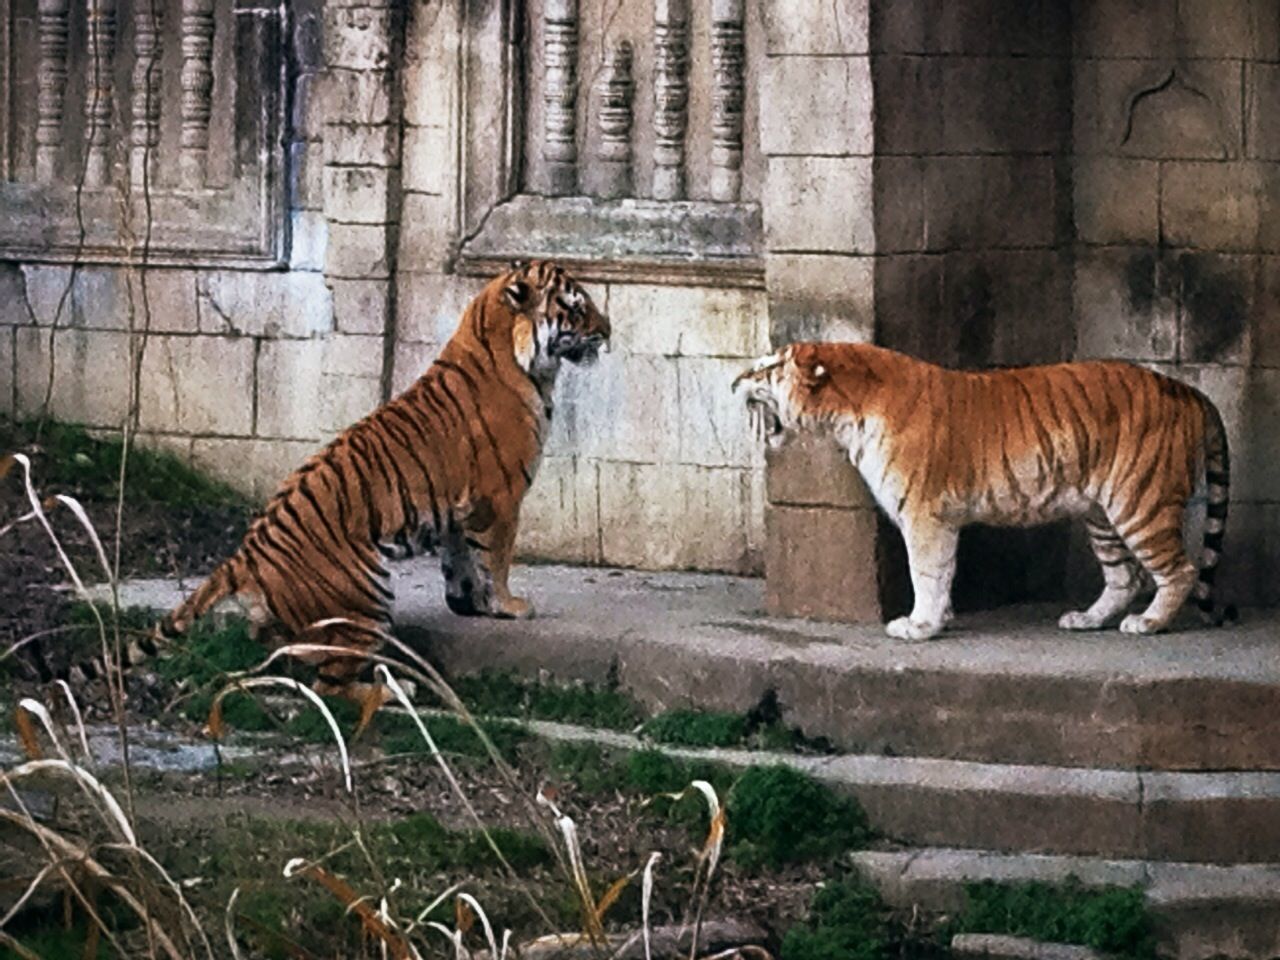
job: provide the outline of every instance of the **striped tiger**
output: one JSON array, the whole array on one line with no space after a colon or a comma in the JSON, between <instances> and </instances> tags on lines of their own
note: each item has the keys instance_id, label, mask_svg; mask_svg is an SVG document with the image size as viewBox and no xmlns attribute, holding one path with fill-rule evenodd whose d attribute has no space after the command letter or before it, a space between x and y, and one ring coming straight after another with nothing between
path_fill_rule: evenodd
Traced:
<instances>
[{"instance_id":1,"label":"striped tiger","mask_svg":"<svg viewBox=\"0 0 1280 960\"><path fill-rule=\"evenodd\" d=\"M404 392L349 428L287 478L250 527L239 549L161 622L158 633L167 639L183 633L196 619L227 598L235 598L256 629L285 638L352 648L353 656L318 656L316 692L343 695L362 703L366 720L387 694L377 685L354 682L382 632L392 628L391 593L385 560L402 559L431 548L441 552L446 604L455 614L518 618L533 616L533 605L510 592L508 580L521 502L534 477L553 412L552 391L562 361L590 364L610 338L610 322L580 285L559 265L543 261L516 267L492 280L465 310L458 329L426 372Z\"/></svg>"},{"instance_id":2,"label":"striped tiger","mask_svg":"<svg viewBox=\"0 0 1280 960\"><path fill-rule=\"evenodd\" d=\"M746 404L757 429L773 447L795 431L823 431L833 436L846 450L879 505L904 534L915 600L910 614L887 623L887 634L898 639L924 639L937 635L952 617L950 596L960 527L971 522L1022 527L1073 515L1083 518L1106 585L1091 607L1063 614L1058 626L1071 630L1100 629L1125 613L1142 588L1144 570L1157 587L1148 608L1119 620L1124 633L1149 634L1166 628L1193 591L1205 618L1216 623L1212 591L1227 519L1229 476L1228 442L1220 414L1206 396L1186 384L1134 364L1116 361L1077 362L980 372L951 371L887 349L864 344L798 342L759 360L733 382L747 383ZM1200 574L1184 552L1181 523L1203 467L1207 484L1207 512Z\"/></svg>"}]
</instances>

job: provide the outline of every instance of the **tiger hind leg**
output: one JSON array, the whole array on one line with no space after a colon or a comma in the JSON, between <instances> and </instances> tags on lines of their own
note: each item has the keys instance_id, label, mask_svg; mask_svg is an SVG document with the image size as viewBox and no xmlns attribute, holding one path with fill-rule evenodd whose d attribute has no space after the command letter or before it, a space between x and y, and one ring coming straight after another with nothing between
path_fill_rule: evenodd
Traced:
<instances>
[{"instance_id":1,"label":"tiger hind leg","mask_svg":"<svg viewBox=\"0 0 1280 960\"><path fill-rule=\"evenodd\" d=\"M305 642L352 648L352 656L326 653L306 658L317 663L317 678L312 684L312 690L320 696L339 697L355 704L359 709L359 721L355 733L356 737L366 728L379 708L393 698L393 694L385 684L358 679L371 666L368 656L377 645L371 642L373 632L336 625L324 629L321 636L308 636Z\"/></svg>"},{"instance_id":2,"label":"tiger hind leg","mask_svg":"<svg viewBox=\"0 0 1280 960\"><path fill-rule=\"evenodd\" d=\"M452 532L442 544L442 570L446 583L446 603L453 613L465 616L489 616L514 619L527 619L535 614L531 603L510 593L507 582L515 536L515 523L495 519L484 531L467 532L460 529Z\"/></svg>"},{"instance_id":3,"label":"tiger hind leg","mask_svg":"<svg viewBox=\"0 0 1280 960\"><path fill-rule=\"evenodd\" d=\"M1194 587L1197 577L1197 570L1185 553L1182 531L1183 506L1167 506L1158 510L1153 517L1136 529L1117 526L1131 552L1151 575L1156 585L1156 592L1146 610L1139 614L1130 614L1120 623L1120 631L1131 634L1151 634L1165 629L1181 609Z\"/></svg>"},{"instance_id":4,"label":"tiger hind leg","mask_svg":"<svg viewBox=\"0 0 1280 960\"><path fill-rule=\"evenodd\" d=\"M1085 522L1092 550L1101 567L1104 580L1103 591L1088 609L1064 612L1058 623L1060 628L1070 630L1096 630L1126 611L1142 588L1141 568L1117 531L1100 511L1089 516Z\"/></svg>"}]
</instances>

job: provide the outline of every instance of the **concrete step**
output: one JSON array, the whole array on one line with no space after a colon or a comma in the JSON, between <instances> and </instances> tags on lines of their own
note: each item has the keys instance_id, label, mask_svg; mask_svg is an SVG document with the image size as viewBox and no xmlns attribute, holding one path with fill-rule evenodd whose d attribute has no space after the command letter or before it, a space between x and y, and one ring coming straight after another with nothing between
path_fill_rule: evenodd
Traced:
<instances>
[{"instance_id":1,"label":"concrete step","mask_svg":"<svg viewBox=\"0 0 1280 960\"><path fill-rule=\"evenodd\" d=\"M966 884L983 881L1064 883L1072 875L1086 886L1141 886L1154 920L1160 954L1180 960L1206 960L1219 957L1258 960L1280 956L1280 864L1263 864L1226 867L1151 860L1113 860L1064 856L1012 855L970 850L927 848L893 852L859 852L853 858L862 873L875 882L887 902L906 909L916 905L931 912L954 913L963 908Z\"/></svg>"},{"instance_id":2,"label":"concrete step","mask_svg":"<svg viewBox=\"0 0 1280 960\"><path fill-rule=\"evenodd\" d=\"M1243 625L1213 630L1185 629L1154 637L1134 638L1115 631L1081 634L1056 629L1057 609L1021 608L964 617L940 639L916 644L891 640L879 626L853 626L764 617L760 581L742 578L543 566L517 569L514 588L537 603L539 618L521 623L453 617L443 608L441 579L429 563L401 569L397 583L399 631L453 672L492 668L602 681L611 676L654 709L689 706L742 712L776 690L787 722L852 752L970 760L989 763L1169 770L1280 770L1280 738L1272 733L1280 712L1280 615L1245 611Z\"/></svg>"}]
</instances>

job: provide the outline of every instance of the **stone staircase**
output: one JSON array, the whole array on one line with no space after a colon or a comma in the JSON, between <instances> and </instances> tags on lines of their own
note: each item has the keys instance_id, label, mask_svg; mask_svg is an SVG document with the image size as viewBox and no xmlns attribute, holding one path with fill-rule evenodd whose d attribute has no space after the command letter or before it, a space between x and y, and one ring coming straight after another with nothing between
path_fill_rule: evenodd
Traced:
<instances>
[{"instance_id":1,"label":"stone staircase","mask_svg":"<svg viewBox=\"0 0 1280 960\"><path fill-rule=\"evenodd\" d=\"M906 848L901 854L865 854L863 865L898 903L934 907L954 901L968 880L1040 870L1089 882L1141 882L1159 922L1162 953L1191 960L1216 956L1262 958L1280 953L1280 615L1246 613L1239 626L1209 631L1191 627L1148 639L1123 636L1117 631L1071 635L1055 629L1057 610L1027 608L963 617L940 639L914 645L888 639L880 629L764 617L761 581L741 578L548 566L523 567L514 574L515 590L535 601L540 617L524 623L458 618L445 611L440 573L428 562L401 566L396 586L399 633L452 674L495 668L564 681L616 682L655 711L679 706L743 712L773 693L788 724L833 742L840 755L788 759L858 797L881 832ZM719 757L733 763L759 762L760 756L729 751ZM168 603L173 595L149 598L137 587L130 602Z\"/></svg>"}]
</instances>

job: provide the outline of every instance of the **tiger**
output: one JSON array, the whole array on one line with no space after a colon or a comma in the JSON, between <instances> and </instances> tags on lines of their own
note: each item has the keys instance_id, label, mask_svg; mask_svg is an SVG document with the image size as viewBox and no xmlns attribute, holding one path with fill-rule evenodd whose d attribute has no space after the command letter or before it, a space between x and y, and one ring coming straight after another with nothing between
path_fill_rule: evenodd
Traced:
<instances>
[{"instance_id":1,"label":"tiger","mask_svg":"<svg viewBox=\"0 0 1280 960\"><path fill-rule=\"evenodd\" d=\"M1065 612L1057 623L1064 630L1096 630L1116 621L1125 634L1151 634L1166 629L1193 591L1203 617L1214 624L1235 616L1233 608L1215 614L1213 589L1228 516L1229 445L1220 412L1201 391L1170 377L1124 361L1085 361L974 372L946 369L885 348L862 343L797 342L759 359L733 381L733 389L744 383L748 416L771 448L801 430L829 434L844 448L879 506L904 536L914 597L911 611L885 625L888 636L905 641L935 638L952 618L951 593L960 527L973 522L1022 527L1067 517L1082 517L1105 582L1101 593L1088 609ZM1204 470L1207 493L1202 565L1198 575L1183 546L1183 514ZM1141 613L1127 611L1142 589L1144 571L1155 584L1154 597Z\"/></svg>"},{"instance_id":2,"label":"tiger","mask_svg":"<svg viewBox=\"0 0 1280 960\"><path fill-rule=\"evenodd\" d=\"M525 618L535 615L532 602L512 594L508 581L522 500L532 484L553 415L553 388L563 361L589 366L609 343L612 324L581 285L556 262L536 261L516 266L491 280L466 308L457 329L431 365L410 387L343 432L288 477L250 526L238 549L158 625L156 639L170 640L186 632L195 620L228 598L236 598L257 633L352 649L352 656L318 655L315 693L348 697L362 705L362 726L389 694L379 685L355 681L392 623L388 560L401 560L431 549L440 551L447 607L458 615Z\"/></svg>"}]
</instances>

